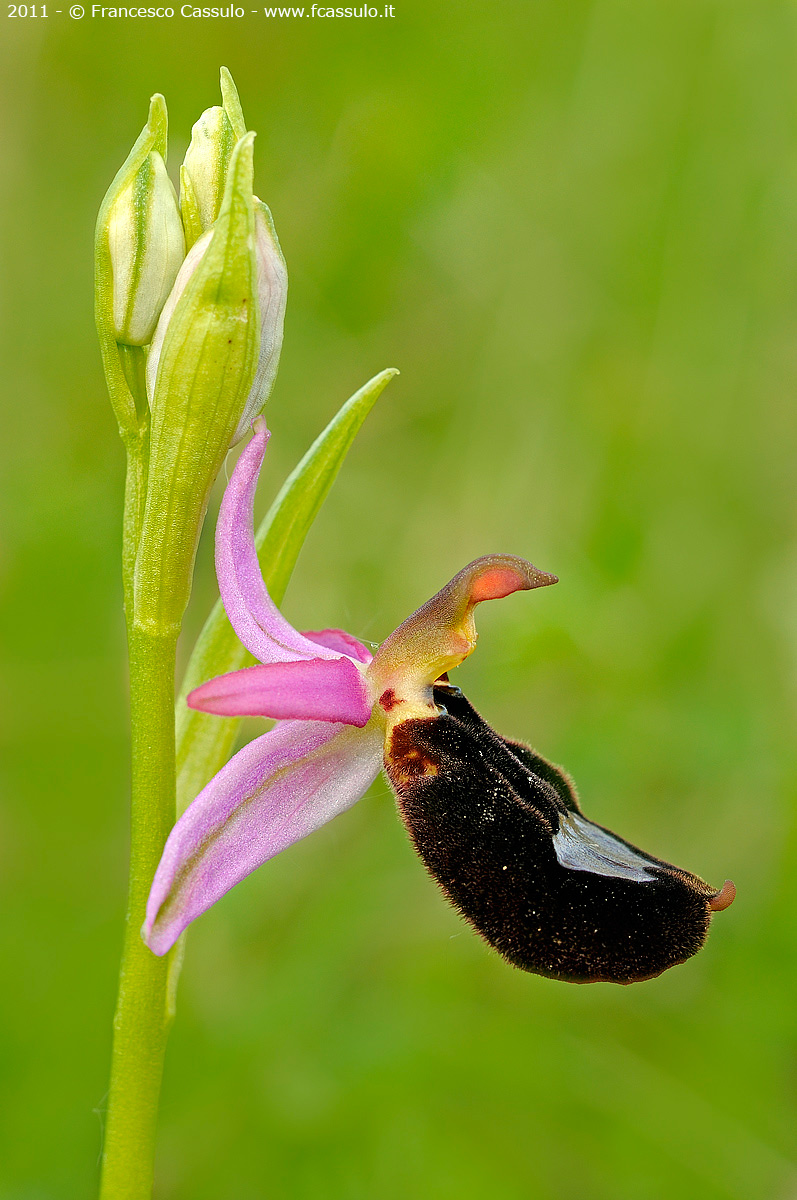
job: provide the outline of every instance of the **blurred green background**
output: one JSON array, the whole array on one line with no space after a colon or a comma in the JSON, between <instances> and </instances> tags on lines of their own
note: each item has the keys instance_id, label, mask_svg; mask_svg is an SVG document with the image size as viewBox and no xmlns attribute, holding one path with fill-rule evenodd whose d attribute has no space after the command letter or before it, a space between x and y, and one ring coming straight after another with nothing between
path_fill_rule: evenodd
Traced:
<instances>
[{"instance_id":1,"label":"blurred green background","mask_svg":"<svg viewBox=\"0 0 797 1200\"><path fill-rule=\"evenodd\" d=\"M561 575L559 587L480 609L481 644L457 681L499 731L529 740L575 775L587 814L648 849L739 891L698 958L645 985L575 987L517 973L485 949L440 898L409 846L384 782L347 815L259 871L193 928L164 1083L157 1195L161 1200L467 1200L792 1199L795 1195L795 1020L797 545L794 502L797 372L797 6L771 0L397 0L395 20L85 21L3 19L2 175L3 293L2 741L0 1071L0 1196L5 1200L79 1200L95 1188L125 890L127 763L125 667L118 556L124 457L104 391L92 320L92 228L100 198L144 121L150 92L167 95L174 171L200 110L216 101L219 64L233 70L256 142L257 189L272 207L292 278L281 373L268 412L274 435L260 507L342 400L385 365L402 369L368 421L308 542L285 602L299 626L339 625L376 642L473 556L514 551ZM188 638L197 630L215 594L209 537L202 544Z\"/></svg>"}]
</instances>

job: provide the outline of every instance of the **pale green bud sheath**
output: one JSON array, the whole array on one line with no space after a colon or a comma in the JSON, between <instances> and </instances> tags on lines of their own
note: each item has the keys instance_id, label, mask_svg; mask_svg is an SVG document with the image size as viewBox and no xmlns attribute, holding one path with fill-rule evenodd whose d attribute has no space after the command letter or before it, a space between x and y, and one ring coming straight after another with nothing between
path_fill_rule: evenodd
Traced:
<instances>
[{"instance_id":1,"label":"pale green bud sheath","mask_svg":"<svg viewBox=\"0 0 797 1200\"><path fill-rule=\"evenodd\" d=\"M113 322L117 342L143 347L150 342L160 313L174 283L185 254L185 240L175 192L167 174L164 160L157 151L151 151L135 174L115 198L108 213L107 233L112 272Z\"/></svg>"},{"instance_id":2,"label":"pale green bud sheath","mask_svg":"<svg viewBox=\"0 0 797 1200\"><path fill-rule=\"evenodd\" d=\"M172 317L187 285L196 271L213 237L213 231L209 230L194 243L185 258L179 270L172 289L162 310L152 341L147 350L145 375L147 400L149 404L153 398L165 337L170 328Z\"/></svg>"},{"instance_id":3,"label":"pale green bud sheath","mask_svg":"<svg viewBox=\"0 0 797 1200\"><path fill-rule=\"evenodd\" d=\"M125 309L125 304L116 304L117 297L121 296L120 277L126 275L129 282L141 270L143 254L139 253L137 270L133 269L132 260L136 258L136 239L120 237L125 222L120 214L135 204L133 193L137 179L142 183L141 172L154 179L156 167L147 170L146 165L153 153L165 160L167 144L167 116L163 96L155 95L151 100L147 123L105 195L97 220L95 239L95 314L107 386L123 439L138 433L146 413L146 399L143 386L143 355L139 349L131 350L125 341L120 344L115 309ZM126 264L122 262L122 241L126 242L129 258ZM112 222L116 227L115 248L112 254L111 235ZM139 212L146 211L148 205L138 203ZM173 230L167 244L172 247L175 235ZM172 282L179 266L178 261L173 267ZM158 315L156 311L152 323L153 328ZM162 208L163 188L161 183L160 190Z\"/></svg>"},{"instance_id":4,"label":"pale green bud sheath","mask_svg":"<svg viewBox=\"0 0 797 1200\"><path fill-rule=\"evenodd\" d=\"M178 629L187 602L197 542L211 487L239 425L255 377L260 339L252 182L253 134L248 134L237 144L230 163L222 208L206 246L195 245L187 262L163 311L153 341L149 365L151 424L147 499L135 570L134 601L135 622L143 629Z\"/></svg>"}]
</instances>

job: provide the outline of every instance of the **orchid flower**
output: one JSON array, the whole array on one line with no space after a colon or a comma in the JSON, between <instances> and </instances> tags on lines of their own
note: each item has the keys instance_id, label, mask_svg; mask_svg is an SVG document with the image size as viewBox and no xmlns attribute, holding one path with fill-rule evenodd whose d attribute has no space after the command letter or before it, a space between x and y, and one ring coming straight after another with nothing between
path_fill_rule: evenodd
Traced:
<instances>
[{"instance_id":1,"label":"orchid flower","mask_svg":"<svg viewBox=\"0 0 797 1200\"><path fill-rule=\"evenodd\" d=\"M256 715L278 719L276 726L241 749L200 793L171 831L151 889L143 935L154 954L166 954L185 927L261 864L358 802L383 766L398 799L398 811L422 860L447 897L483 938L517 967L565 980L629 982L649 978L693 955L705 942L711 913L729 906L736 892L729 880L719 892L692 874L645 853L582 815L570 777L526 746L501 738L478 715L447 676L476 646L474 610L477 603L558 582L555 577L514 556L493 555L475 560L387 637L374 656L362 642L339 629L300 633L287 622L268 595L258 564L253 535L253 498L269 435L262 417L226 488L217 528L216 565L222 601L236 634L260 663L208 681L188 695L189 706L222 716Z\"/></svg>"}]
</instances>

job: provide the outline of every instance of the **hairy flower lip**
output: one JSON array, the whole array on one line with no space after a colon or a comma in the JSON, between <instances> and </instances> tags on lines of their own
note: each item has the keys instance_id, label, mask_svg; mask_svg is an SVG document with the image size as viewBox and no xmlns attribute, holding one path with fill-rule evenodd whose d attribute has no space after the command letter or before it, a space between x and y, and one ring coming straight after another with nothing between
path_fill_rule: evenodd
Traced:
<instances>
[{"instance_id":1,"label":"hairy flower lip","mask_svg":"<svg viewBox=\"0 0 797 1200\"><path fill-rule=\"evenodd\" d=\"M704 945L712 913L728 906L735 890L730 882L719 892L697 876L653 856L584 817L571 779L560 769L528 747L501 737L480 717L457 688L435 687L435 699L446 703L441 717L413 718L395 725L386 754L386 770L415 848L450 902L485 941L516 967L569 982L641 983L686 960Z\"/></svg>"}]
</instances>

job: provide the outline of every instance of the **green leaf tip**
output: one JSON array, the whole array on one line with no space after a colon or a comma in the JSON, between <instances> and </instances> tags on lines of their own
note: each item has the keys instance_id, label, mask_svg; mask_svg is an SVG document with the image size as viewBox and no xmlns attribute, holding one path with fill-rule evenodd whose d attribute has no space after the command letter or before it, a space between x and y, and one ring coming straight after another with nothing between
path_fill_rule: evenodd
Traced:
<instances>
[{"instance_id":1,"label":"green leaf tip","mask_svg":"<svg viewBox=\"0 0 797 1200\"><path fill-rule=\"evenodd\" d=\"M220 215L224 215L237 199L243 198L246 204L251 207L253 190L254 144L256 134L252 131L245 134L237 143L233 151L228 169Z\"/></svg>"},{"instance_id":2,"label":"green leaf tip","mask_svg":"<svg viewBox=\"0 0 797 1200\"><path fill-rule=\"evenodd\" d=\"M220 69L220 87L223 106L238 140L244 137L246 133L246 125L237 89L230 71L223 65Z\"/></svg>"},{"instance_id":3,"label":"green leaf tip","mask_svg":"<svg viewBox=\"0 0 797 1200\"><path fill-rule=\"evenodd\" d=\"M150 99L150 104L146 129L150 131L153 139L151 148L157 150L165 160L167 155L168 116L165 97L159 93L155 93Z\"/></svg>"},{"instance_id":4,"label":"green leaf tip","mask_svg":"<svg viewBox=\"0 0 797 1200\"><path fill-rule=\"evenodd\" d=\"M256 536L256 544L269 591L277 604L282 600L306 536L321 507L364 420L387 385L400 372L395 368L387 368L366 383L346 402L310 448L286 481L265 517Z\"/></svg>"}]
</instances>

